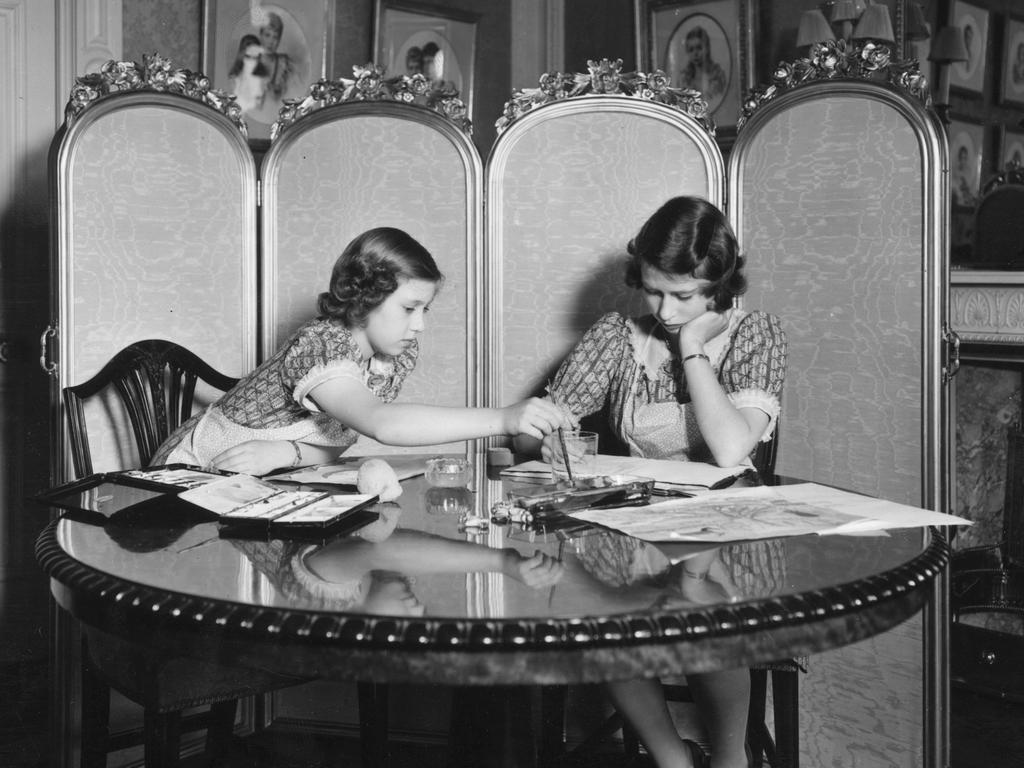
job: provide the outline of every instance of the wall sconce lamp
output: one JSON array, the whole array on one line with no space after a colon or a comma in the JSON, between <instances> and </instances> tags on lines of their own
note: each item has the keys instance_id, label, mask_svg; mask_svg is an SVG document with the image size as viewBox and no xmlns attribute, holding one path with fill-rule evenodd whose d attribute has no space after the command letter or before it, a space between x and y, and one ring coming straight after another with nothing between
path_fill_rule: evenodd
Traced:
<instances>
[{"instance_id":1,"label":"wall sconce lamp","mask_svg":"<svg viewBox=\"0 0 1024 768\"><path fill-rule=\"evenodd\" d=\"M939 66L939 84L934 107L944 123L948 124L949 98L949 86L950 66L956 62L965 62L969 59L963 39L963 31L958 27L943 27L938 30L933 41L929 55L928 60Z\"/></svg>"},{"instance_id":2,"label":"wall sconce lamp","mask_svg":"<svg viewBox=\"0 0 1024 768\"><path fill-rule=\"evenodd\" d=\"M838 37L848 42L852 40L869 40L879 42L896 43L888 8L884 5L868 0L866 5L857 0L836 0L826 4L825 8L832 7L828 19L821 8L806 11L802 14L797 36L797 48L807 47L815 43L833 40ZM840 35L835 34L832 24L839 25Z\"/></svg>"}]
</instances>

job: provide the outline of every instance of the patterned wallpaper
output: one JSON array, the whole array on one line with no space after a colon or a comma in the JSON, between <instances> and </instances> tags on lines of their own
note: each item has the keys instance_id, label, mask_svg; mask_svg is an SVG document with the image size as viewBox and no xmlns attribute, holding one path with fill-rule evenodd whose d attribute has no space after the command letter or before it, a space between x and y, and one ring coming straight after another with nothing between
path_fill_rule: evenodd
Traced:
<instances>
[{"instance_id":1,"label":"patterned wallpaper","mask_svg":"<svg viewBox=\"0 0 1024 768\"><path fill-rule=\"evenodd\" d=\"M123 55L125 60L141 62L144 54L158 53L170 59L175 65L196 70L200 69L201 53L201 37L202 0L132 0L122 5Z\"/></svg>"}]
</instances>

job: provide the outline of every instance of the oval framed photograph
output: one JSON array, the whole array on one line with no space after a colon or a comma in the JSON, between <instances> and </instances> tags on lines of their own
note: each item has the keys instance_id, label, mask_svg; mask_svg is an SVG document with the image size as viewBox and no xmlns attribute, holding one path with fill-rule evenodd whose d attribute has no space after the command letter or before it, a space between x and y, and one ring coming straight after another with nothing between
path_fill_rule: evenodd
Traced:
<instances>
[{"instance_id":1,"label":"oval framed photograph","mask_svg":"<svg viewBox=\"0 0 1024 768\"><path fill-rule=\"evenodd\" d=\"M463 74L455 48L443 33L432 30L420 30L412 34L396 47L393 60L389 62L388 73L411 75L419 73L424 74L434 87L452 86L461 94L463 90Z\"/></svg>"},{"instance_id":2,"label":"oval framed photograph","mask_svg":"<svg viewBox=\"0 0 1024 768\"><path fill-rule=\"evenodd\" d=\"M981 182L982 160L982 150L984 138L984 128L982 124L953 118L949 126L950 146L950 187L953 206L972 206L976 204Z\"/></svg>"},{"instance_id":3,"label":"oval framed photograph","mask_svg":"<svg viewBox=\"0 0 1024 768\"><path fill-rule=\"evenodd\" d=\"M1001 146L999 168L1000 171L1006 169L1008 165L1015 164L1013 165L1024 167L1024 131L1004 128L1002 137Z\"/></svg>"},{"instance_id":4,"label":"oval framed photograph","mask_svg":"<svg viewBox=\"0 0 1024 768\"><path fill-rule=\"evenodd\" d=\"M1024 17L1007 15L1003 44L1003 61L1001 71L1001 80L999 92L999 100L1001 104L1024 108Z\"/></svg>"},{"instance_id":5,"label":"oval framed photograph","mask_svg":"<svg viewBox=\"0 0 1024 768\"><path fill-rule=\"evenodd\" d=\"M271 127L287 99L302 99L313 82L330 74L328 64L334 53L329 31L334 27L334 4L326 0L274 0L257 4L244 0L203 0L204 11L203 46L201 68L216 88L235 96L248 130L249 140L269 141Z\"/></svg>"},{"instance_id":6,"label":"oval framed photograph","mask_svg":"<svg viewBox=\"0 0 1024 768\"><path fill-rule=\"evenodd\" d=\"M735 139L744 96L755 83L753 30L759 13L759 0L633 0L636 29L636 51L638 66L644 72L664 71L673 87L699 90L708 104L708 115L716 125L716 141L726 150Z\"/></svg>"},{"instance_id":7,"label":"oval framed photograph","mask_svg":"<svg viewBox=\"0 0 1024 768\"><path fill-rule=\"evenodd\" d=\"M727 33L717 19L705 13L694 13L681 21L670 34L664 53L667 72L676 86L700 91L708 104L708 111L713 115L722 105L733 77L733 52Z\"/></svg>"},{"instance_id":8,"label":"oval framed photograph","mask_svg":"<svg viewBox=\"0 0 1024 768\"><path fill-rule=\"evenodd\" d=\"M987 55L990 12L985 8L960 0L954 0L951 9L951 25L959 28L963 37L963 44L968 56L966 61L953 63L950 68L950 87L975 95L983 94L985 87L985 64Z\"/></svg>"},{"instance_id":9,"label":"oval framed photograph","mask_svg":"<svg viewBox=\"0 0 1024 768\"><path fill-rule=\"evenodd\" d=\"M449 91L454 89L466 108L467 114L471 119L476 51L476 33L479 14L452 9L445 9L411 0L375 0L374 40L375 60L386 66L386 76L424 74L431 83L433 89Z\"/></svg>"}]
</instances>

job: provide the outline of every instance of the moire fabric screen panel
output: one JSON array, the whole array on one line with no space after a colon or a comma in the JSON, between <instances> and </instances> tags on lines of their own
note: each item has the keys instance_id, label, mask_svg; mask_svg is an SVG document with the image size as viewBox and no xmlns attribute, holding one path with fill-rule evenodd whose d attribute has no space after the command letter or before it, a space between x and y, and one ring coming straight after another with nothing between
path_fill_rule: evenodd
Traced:
<instances>
[{"instance_id":1,"label":"moire fabric screen panel","mask_svg":"<svg viewBox=\"0 0 1024 768\"><path fill-rule=\"evenodd\" d=\"M730 165L736 231L746 255L750 288L743 300L746 307L763 309L780 315L789 338L790 356L783 400L777 468L778 472L915 505L935 505L939 431L935 422L941 385L937 348L942 318L939 296L943 260L934 230L942 178L936 157L937 133L922 108L881 85L818 83L769 103L740 133Z\"/></svg>"},{"instance_id":2,"label":"moire fabric screen panel","mask_svg":"<svg viewBox=\"0 0 1024 768\"><path fill-rule=\"evenodd\" d=\"M545 105L523 116L498 138L486 167L487 211L487 277L489 354L486 359L488 404L501 405L541 392L563 357L593 322L610 309L630 315L644 312L641 298L624 284L625 247L642 224L666 200L677 195L697 195L722 205L724 172L721 156L711 136L692 118L668 106L622 96L596 96Z\"/></svg>"},{"instance_id":3,"label":"moire fabric screen panel","mask_svg":"<svg viewBox=\"0 0 1024 768\"><path fill-rule=\"evenodd\" d=\"M421 107L385 103L347 103L315 112L294 123L274 144L264 160L263 282L263 357L271 354L302 323L315 316L317 295L327 289L333 264L351 238L372 227L389 226L406 230L431 252L446 279L428 313L420 344L420 360L404 386L398 400L453 406L473 405L479 402L476 366L480 346L477 315L481 308L478 261L481 253L481 162L471 139L440 115Z\"/></svg>"},{"instance_id":4,"label":"moire fabric screen panel","mask_svg":"<svg viewBox=\"0 0 1024 768\"><path fill-rule=\"evenodd\" d=\"M256 170L250 150L238 129L219 113L189 98L149 92L134 92L105 98L89 106L55 141L52 163L56 205L56 287L60 341L60 387L80 383L95 374L115 353L132 342L149 338L170 339L188 348L222 372L239 377L255 365ZM136 463L130 430L109 413L121 411L98 401L86 405L91 437L101 431L100 445L92 445L96 471L122 468ZM216 395L199 390L197 400L202 406Z\"/></svg>"}]
</instances>

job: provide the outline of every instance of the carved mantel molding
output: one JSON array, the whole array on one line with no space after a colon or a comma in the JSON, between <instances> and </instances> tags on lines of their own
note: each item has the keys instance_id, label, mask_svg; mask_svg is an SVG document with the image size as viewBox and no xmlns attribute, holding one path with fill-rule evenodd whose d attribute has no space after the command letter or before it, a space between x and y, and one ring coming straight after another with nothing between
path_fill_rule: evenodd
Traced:
<instances>
[{"instance_id":1,"label":"carved mantel molding","mask_svg":"<svg viewBox=\"0 0 1024 768\"><path fill-rule=\"evenodd\" d=\"M951 273L950 305L950 324L963 343L1024 345L1024 272L987 271L981 270L955 271Z\"/></svg>"}]
</instances>

